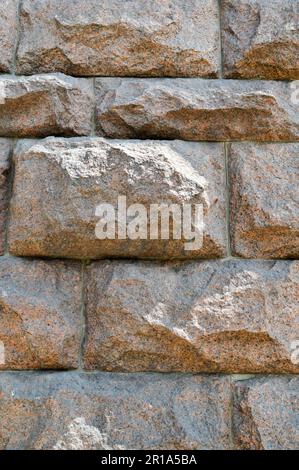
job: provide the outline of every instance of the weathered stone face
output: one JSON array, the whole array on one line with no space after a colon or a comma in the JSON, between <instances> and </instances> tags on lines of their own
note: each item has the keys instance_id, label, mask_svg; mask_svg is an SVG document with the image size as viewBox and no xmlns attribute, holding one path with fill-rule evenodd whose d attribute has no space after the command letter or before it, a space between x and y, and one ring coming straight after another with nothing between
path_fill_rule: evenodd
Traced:
<instances>
[{"instance_id":1,"label":"weathered stone face","mask_svg":"<svg viewBox=\"0 0 299 470\"><path fill-rule=\"evenodd\" d=\"M84 8L79 0L23 0L21 8L21 23L22 31L18 50L17 63L18 73L30 74L34 73L60 71L71 75L142 76L192 76L217 77L220 66L219 16L217 0L194 0L183 3L179 0L166 1L152 0L127 1L117 0L84 0Z\"/></svg>"},{"instance_id":2,"label":"weathered stone face","mask_svg":"<svg viewBox=\"0 0 299 470\"><path fill-rule=\"evenodd\" d=\"M288 140L299 140L299 118L297 106L290 99L294 91L291 83L258 81L179 79L147 79L96 78L96 99L97 103L96 122L98 134L116 138L157 138L218 141L237 140L273 141Z\"/></svg>"},{"instance_id":3,"label":"weathered stone face","mask_svg":"<svg viewBox=\"0 0 299 470\"><path fill-rule=\"evenodd\" d=\"M240 256L248 258L298 258L299 254L299 144L275 144L259 145L252 143L244 144L232 144L230 152L231 205L231 226L232 242L234 253Z\"/></svg>"},{"instance_id":4,"label":"weathered stone face","mask_svg":"<svg viewBox=\"0 0 299 470\"><path fill-rule=\"evenodd\" d=\"M98 450L299 449L299 0L0 0L0 449Z\"/></svg>"},{"instance_id":5,"label":"weathered stone face","mask_svg":"<svg viewBox=\"0 0 299 470\"><path fill-rule=\"evenodd\" d=\"M247 373L252 372L299 372L299 366L291 362L292 341L299 338L299 262L266 262L233 260L222 262L218 261L164 264L109 261L94 263L88 268L87 283L87 339L85 345L85 367L114 371L153 371L168 372L175 371Z\"/></svg>"},{"instance_id":6,"label":"weathered stone face","mask_svg":"<svg viewBox=\"0 0 299 470\"><path fill-rule=\"evenodd\" d=\"M155 374L134 374L126 375L106 374L62 373L58 374L2 373L0 377L0 449L104 449L108 450L137 449L224 449L230 446L229 426L230 386L229 378L224 377L163 375Z\"/></svg>"},{"instance_id":7,"label":"weathered stone face","mask_svg":"<svg viewBox=\"0 0 299 470\"><path fill-rule=\"evenodd\" d=\"M0 255L2 255L4 251L5 235L5 226L7 210L8 198L8 177L10 166L10 152L11 148L9 140L5 139L0 139Z\"/></svg>"},{"instance_id":8,"label":"weathered stone face","mask_svg":"<svg viewBox=\"0 0 299 470\"><path fill-rule=\"evenodd\" d=\"M299 78L299 42L298 29L299 7L297 1L289 0L222 0L221 5L221 16L224 63L225 76L233 78L254 78L286 80Z\"/></svg>"},{"instance_id":9,"label":"weathered stone face","mask_svg":"<svg viewBox=\"0 0 299 470\"><path fill-rule=\"evenodd\" d=\"M37 137L51 135L85 135L90 133L92 125L93 105L92 85L90 80L68 77L62 74L47 74L28 77L20 77L5 75L0 77L0 136L13 137Z\"/></svg>"},{"instance_id":10,"label":"weathered stone face","mask_svg":"<svg viewBox=\"0 0 299 470\"><path fill-rule=\"evenodd\" d=\"M73 368L78 366L78 358L81 340L81 302L80 267L75 263L68 263L53 261L28 260L9 257L1 257L0 262L0 330L1 352L5 353L1 357L0 369L50 369Z\"/></svg>"},{"instance_id":11,"label":"weathered stone face","mask_svg":"<svg viewBox=\"0 0 299 470\"><path fill-rule=\"evenodd\" d=\"M18 0L1 0L0 30L0 48L1 52L0 59L0 73L12 71L13 65L13 59L15 46L17 35L17 18ZM0 101L1 99L1 88L0 90Z\"/></svg>"},{"instance_id":12,"label":"weathered stone face","mask_svg":"<svg viewBox=\"0 0 299 470\"><path fill-rule=\"evenodd\" d=\"M77 258L129 257L137 258L186 258L223 256L226 250L224 149L222 145L181 142L129 141L116 141L97 138L71 139L51 139L21 142L15 153L15 172L11 214L9 245L11 253L23 256L43 256ZM143 204L150 224L150 204L176 204L181 208L182 204L202 204L205 227L202 246L186 249L186 238L176 239L150 239L150 225L144 238L135 240L128 236L121 239L116 226L115 239L98 239L95 231L101 215L95 215L98 204L108 203L117 209L119 196L127 196L126 205ZM170 238L173 232L170 226Z\"/></svg>"},{"instance_id":13,"label":"weathered stone face","mask_svg":"<svg viewBox=\"0 0 299 470\"><path fill-rule=\"evenodd\" d=\"M299 398L299 377L267 377L235 382L234 401L234 409L233 416L234 434L237 448L255 450L297 450L299 445L299 424L298 420Z\"/></svg>"}]
</instances>

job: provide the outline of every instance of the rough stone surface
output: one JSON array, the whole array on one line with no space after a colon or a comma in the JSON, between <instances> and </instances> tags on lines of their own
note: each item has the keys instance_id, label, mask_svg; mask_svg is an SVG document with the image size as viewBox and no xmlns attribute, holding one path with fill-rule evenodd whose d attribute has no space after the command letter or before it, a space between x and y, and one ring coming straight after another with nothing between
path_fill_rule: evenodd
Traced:
<instances>
[{"instance_id":1,"label":"rough stone surface","mask_svg":"<svg viewBox=\"0 0 299 470\"><path fill-rule=\"evenodd\" d=\"M287 80L299 78L299 0L222 0L221 4L222 28L222 36L225 76L233 78L255 78Z\"/></svg>"},{"instance_id":2,"label":"rough stone surface","mask_svg":"<svg viewBox=\"0 0 299 470\"><path fill-rule=\"evenodd\" d=\"M159 264L150 262L106 261L94 263L88 268L86 309L87 321L87 338L85 346L85 367L112 371L157 371L166 372L177 371L242 373L259 372L299 372L299 365L292 362L292 341L299 339L299 261L262 262L256 261L229 260L223 262L217 261Z\"/></svg>"},{"instance_id":3,"label":"rough stone surface","mask_svg":"<svg viewBox=\"0 0 299 470\"><path fill-rule=\"evenodd\" d=\"M230 413L230 383L228 377L188 376L149 374L128 374L122 375L99 373L95 374L73 373L47 374L1 373L0 378L0 449L103 449L107 450L138 449L224 449L230 446L229 435Z\"/></svg>"},{"instance_id":4,"label":"rough stone surface","mask_svg":"<svg viewBox=\"0 0 299 470\"><path fill-rule=\"evenodd\" d=\"M0 449L101 449L106 450L161 449L299 449L299 34L299 0L1 0L0 9ZM194 209L191 230L186 234L186 207L201 204L204 210L204 240L194 247ZM100 228L110 218L99 208L102 203L113 207L109 225L117 231L107 239L99 239ZM164 205L167 227L158 219L159 236L153 237L153 205ZM119 196L127 199L127 234L119 229ZM183 235L173 237L175 225L174 206L180 213Z\"/></svg>"},{"instance_id":5,"label":"rough stone surface","mask_svg":"<svg viewBox=\"0 0 299 470\"><path fill-rule=\"evenodd\" d=\"M53 261L28 260L10 257L1 257L0 262L0 336L1 354L0 369L39 369L48 368L53 369L78 367L78 357L81 339L81 301L80 268L78 264Z\"/></svg>"},{"instance_id":6,"label":"rough stone surface","mask_svg":"<svg viewBox=\"0 0 299 470\"><path fill-rule=\"evenodd\" d=\"M12 70L14 53L17 36L17 18L18 0L1 0L0 30L0 49L1 53L0 58L0 72L8 72ZM1 99L1 88L0 90L0 101Z\"/></svg>"},{"instance_id":7,"label":"rough stone surface","mask_svg":"<svg viewBox=\"0 0 299 470\"><path fill-rule=\"evenodd\" d=\"M92 84L90 80L68 77L62 74L46 74L29 77L0 76L0 136L11 137L37 137L51 135L84 135L91 133L93 109Z\"/></svg>"},{"instance_id":8,"label":"rough stone surface","mask_svg":"<svg viewBox=\"0 0 299 470\"><path fill-rule=\"evenodd\" d=\"M10 167L10 152L11 148L9 140L5 139L0 139L0 255L2 255L4 250L5 234L5 226L7 210L8 198L8 174Z\"/></svg>"},{"instance_id":9,"label":"rough stone surface","mask_svg":"<svg viewBox=\"0 0 299 470\"><path fill-rule=\"evenodd\" d=\"M231 182L231 224L232 242L234 253L240 256L248 258L299 258L299 144L264 144L260 145L252 143L241 143L231 145L229 171Z\"/></svg>"},{"instance_id":10,"label":"rough stone surface","mask_svg":"<svg viewBox=\"0 0 299 470\"><path fill-rule=\"evenodd\" d=\"M17 59L17 67L18 73L30 74L40 72L60 71L71 75L142 76L192 76L213 77L217 76L220 66L219 14L217 0L190 0L182 2L178 0L165 1L155 0L124 1L120 0L84 0L84 8L80 0L23 0L21 10L21 21L22 31Z\"/></svg>"},{"instance_id":11,"label":"rough stone surface","mask_svg":"<svg viewBox=\"0 0 299 470\"><path fill-rule=\"evenodd\" d=\"M299 140L299 119L298 106L292 103L291 97L294 92L291 83L270 81L256 81L184 79L172 79L96 78L96 124L98 134L116 138L157 138L218 141L235 140L275 141L286 140Z\"/></svg>"},{"instance_id":12,"label":"rough stone surface","mask_svg":"<svg viewBox=\"0 0 299 470\"><path fill-rule=\"evenodd\" d=\"M273 377L254 379L236 382L234 393L234 411L233 416L234 434L236 441L236 446L241 449L258 450L298 450L299 444L299 376L295 377Z\"/></svg>"},{"instance_id":13,"label":"rough stone surface","mask_svg":"<svg viewBox=\"0 0 299 470\"><path fill-rule=\"evenodd\" d=\"M41 256L83 258L126 257L167 259L174 258L215 257L223 256L226 250L225 189L224 150L221 144L202 144L177 141L171 142L141 141L116 141L98 138L57 139L50 138L37 141L22 141L16 151L13 196L11 204L11 218L9 244L11 253L24 256ZM97 239L95 230L100 217L96 216L96 207L102 203L109 203L117 208L119 196L127 196L127 207L134 203L144 204L149 215L150 204L181 204L186 203L203 205L205 225L202 248L186 250L186 239L173 240L149 239L149 219L146 239L119 239L116 230L116 239Z\"/></svg>"}]
</instances>

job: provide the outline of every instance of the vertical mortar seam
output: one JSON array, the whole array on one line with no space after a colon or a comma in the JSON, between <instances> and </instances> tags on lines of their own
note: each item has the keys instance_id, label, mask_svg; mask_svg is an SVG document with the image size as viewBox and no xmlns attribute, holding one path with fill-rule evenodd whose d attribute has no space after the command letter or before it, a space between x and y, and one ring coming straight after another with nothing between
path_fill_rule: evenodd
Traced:
<instances>
[{"instance_id":1,"label":"vertical mortar seam","mask_svg":"<svg viewBox=\"0 0 299 470\"><path fill-rule=\"evenodd\" d=\"M4 225L4 255L9 255L9 236L8 236L11 214L11 203L13 191L14 176L15 172L14 161L14 155L16 146L18 142L18 138L14 139L10 139L9 163L9 169L7 187L7 191L5 196L6 200L6 205Z\"/></svg>"},{"instance_id":2,"label":"vertical mortar seam","mask_svg":"<svg viewBox=\"0 0 299 470\"><path fill-rule=\"evenodd\" d=\"M18 2L16 10L16 39L15 41L13 54L12 61L12 75L16 75L17 61L17 54L18 52L21 35L21 21L20 16L22 5L22 0L18 0Z\"/></svg>"},{"instance_id":3,"label":"vertical mortar seam","mask_svg":"<svg viewBox=\"0 0 299 470\"><path fill-rule=\"evenodd\" d=\"M231 450L235 450L235 446L234 429L234 383L233 377L234 376L230 375L230 440Z\"/></svg>"},{"instance_id":4,"label":"vertical mortar seam","mask_svg":"<svg viewBox=\"0 0 299 470\"><path fill-rule=\"evenodd\" d=\"M96 87L95 82L96 78L95 75L92 79L93 93L93 107L92 124L92 129L91 134L92 136L96 136Z\"/></svg>"},{"instance_id":5,"label":"vertical mortar seam","mask_svg":"<svg viewBox=\"0 0 299 470\"><path fill-rule=\"evenodd\" d=\"M80 308L81 320L81 326L80 345L79 352L78 369L83 370L84 368L84 349L86 334L86 322L87 324L86 317L86 261L82 259L81 264L81 304Z\"/></svg>"},{"instance_id":6,"label":"vertical mortar seam","mask_svg":"<svg viewBox=\"0 0 299 470\"><path fill-rule=\"evenodd\" d=\"M231 142L224 142L224 151L225 171L225 188L226 210L226 228L227 250L227 257L231 257L232 255L231 245L230 222L230 201L231 195L230 186L229 163L229 154Z\"/></svg>"},{"instance_id":7,"label":"vertical mortar seam","mask_svg":"<svg viewBox=\"0 0 299 470\"><path fill-rule=\"evenodd\" d=\"M223 79L223 56L222 37L222 27L221 8L221 0L218 0L218 8L219 26L219 43L220 49L219 53L220 57L220 76L219 78Z\"/></svg>"}]
</instances>

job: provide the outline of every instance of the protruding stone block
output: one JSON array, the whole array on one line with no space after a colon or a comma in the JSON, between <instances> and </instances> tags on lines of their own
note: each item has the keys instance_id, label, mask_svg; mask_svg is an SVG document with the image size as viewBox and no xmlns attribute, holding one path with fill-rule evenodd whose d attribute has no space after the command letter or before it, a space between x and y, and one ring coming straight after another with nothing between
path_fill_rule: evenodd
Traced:
<instances>
[{"instance_id":1,"label":"protruding stone block","mask_svg":"<svg viewBox=\"0 0 299 470\"><path fill-rule=\"evenodd\" d=\"M13 68L14 57L16 44L17 39L18 7L19 0L1 0L0 28L0 72L11 72ZM0 89L0 103L1 101L1 87Z\"/></svg>"},{"instance_id":2,"label":"protruding stone block","mask_svg":"<svg viewBox=\"0 0 299 470\"><path fill-rule=\"evenodd\" d=\"M299 445L299 424L298 420L299 398L299 377L270 377L259 378L235 382L233 416L233 424L234 428L233 433L235 440L236 447L243 450L297 450Z\"/></svg>"},{"instance_id":3,"label":"protruding stone block","mask_svg":"<svg viewBox=\"0 0 299 470\"><path fill-rule=\"evenodd\" d=\"M299 372L299 364L294 360L293 347L299 336L299 261L290 262L286 261L268 262L231 260L164 264L141 262L106 261L94 263L88 268L86 313L87 317L87 336L85 344L85 366L90 369L97 368L110 371L209 372L242 373L274 373Z\"/></svg>"},{"instance_id":4,"label":"protruding stone block","mask_svg":"<svg viewBox=\"0 0 299 470\"><path fill-rule=\"evenodd\" d=\"M0 378L0 449L69 450L100 450L219 449L227 449L230 445L230 382L228 377L207 376L147 374L71 373L1 373Z\"/></svg>"},{"instance_id":5,"label":"protruding stone block","mask_svg":"<svg viewBox=\"0 0 299 470\"><path fill-rule=\"evenodd\" d=\"M297 0L221 0L221 14L222 38L225 76L231 78L248 78L290 80L299 79L299 4Z\"/></svg>"},{"instance_id":6,"label":"protruding stone block","mask_svg":"<svg viewBox=\"0 0 299 470\"><path fill-rule=\"evenodd\" d=\"M178 0L165 1L153 0L124 1L118 0L84 0L84 5L76 0L23 0L21 8L21 35L17 59L17 73L26 74L60 71L70 75L91 76L99 75L106 76L186 76L217 77L220 67L220 42L218 0L195 0L182 2Z\"/></svg>"},{"instance_id":7,"label":"protruding stone block","mask_svg":"<svg viewBox=\"0 0 299 470\"><path fill-rule=\"evenodd\" d=\"M236 255L247 258L299 258L299 144L294 143L274 144L237 143L231 145L229 161L229 174L231 181L231 198L230 202L231 224L231 234L233 251Z\"/></svg>"},{"instance_id":8,"label":"protruding stone block","mask_svg":"<svg viewBox=\"0 0 299 470\"><path fill-rule=\"evenodd\" d=\"M74 368L78 366L81 337L82 320L81 315L81 282L80 265L73 262L68 263L57 261L26 260L7 256L0 259L0 369L61 369Z\"/></svg>"},{"instance_id":9,"label":"protruding stone block","mask_svg":"<svg viewBox=\"0 0 299 470\"><path fill-rule=\"evenodd\" d=\"M70 139L49 139L35 141L21 141L15 153L15 172L9 232L9 248L11 253L20 256L41 256L88 259L112 257L133 258L174 259L220 257L226 254L226 228L224 152L223 145L181 142L129 141L117 141L98 138ZM187 203L192 210L198 208L199 223L203 217L204 229L193 230L189 233L188 211L183 212ZM109 204L114 218L107 229L105 221L108 217L103 210L96 209L102 204ZM159 221L161 212L153 208L154 204L166 206L166 213L161 222L163 230L163 240ZM178 213L174 211L178 238L173 239L172 212L167 213L174 204ZM103 231L98 233L99 223Z\"/></svg>"},{"instance_id":10,"label":"protruding stone block","mask_svg":"<svg viewBox=\"0 0 299 470\"><path fill-rule=\"evenodd\" d=\"M9 137L41 137L51 135L64 135L68 136L87 135L91 134L93 113L93 99L92 82L88 79L83 79L68 77L62 74L45 74L28 77L19 77L7 75L0 76L0 136Z\"/></svg>"},{"instance_id":11,"label":"protruding stone block","mask_svg":"<svg viewBox=\"0 0 299 470\"><path fill-rule=\"evenodd\" d=\"M298 105L293 102L294 90L292 83L270 81L234 80L172 79L96 78L96 127L99 135L115 138L130 138L179 139L195 141L233 141L237 140L272 141L299 141L299 120Z\"/></svg>"}]
</instances>

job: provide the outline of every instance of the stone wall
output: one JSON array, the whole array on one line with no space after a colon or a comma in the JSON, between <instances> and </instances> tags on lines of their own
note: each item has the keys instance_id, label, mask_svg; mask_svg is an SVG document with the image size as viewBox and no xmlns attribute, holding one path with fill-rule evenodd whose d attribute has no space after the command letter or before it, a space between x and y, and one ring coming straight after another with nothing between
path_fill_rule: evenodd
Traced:
<instances>
[{"instance_id":1,"label":"stone wall","mask_svg":"<svg viewBox=\"0 0 299 470\"><path fill-rule=\"evenodd\" d=\"M4 0L0 7L0 435L0 449L292 449L299 448L299 81L299 0ZM125 195L130 204L197 203L203 206L205 227L202 247L187 252L182 239L98 239L95 235L97 203L115 203L118 195Z\"/></svg>"}]
</instances>

